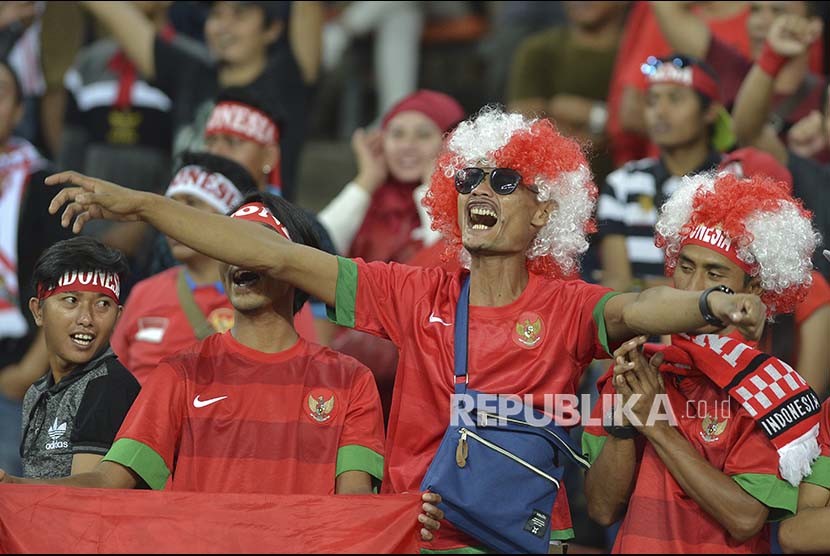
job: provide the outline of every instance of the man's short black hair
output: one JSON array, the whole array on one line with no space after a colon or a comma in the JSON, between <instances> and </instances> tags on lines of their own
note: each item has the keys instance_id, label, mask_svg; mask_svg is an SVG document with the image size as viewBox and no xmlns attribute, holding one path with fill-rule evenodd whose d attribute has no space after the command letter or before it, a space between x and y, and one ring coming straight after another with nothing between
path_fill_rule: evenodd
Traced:
<instances>
[{"instance_id":1,"label":"man's short black hair","mask_svg":"<svg viewBox=\"0 0 830 556\"><path fill-rule=\"evenodd\" d=\"M59 280L65 273L73 271L84 272L100 271L117 274L122 284L128 271L128 264L126 258L121 251L108 247L96 239L88 236L79 236L55 243L44 251L38 259L35 265L33 275L33 282L34 290L38 292L38 284L48 289L56 287Z\"/></svg>"},{"instance_id":2,"label":"man's short black hair","mask_svg":"<svg viewBox=\"0 0 830 556\"><path fill-rule=\"evenodd\" d=\"M14 69L10 64L8 60L4 59L0 59L0 66L4 67L8 71L12 78L13 85L15 93L15 104L20 105L23 100L23 92L21 83L19 77Z\"/></svg>"},{"instance_id":3,"label":"man's short black hair","mask_svg":"<svg viewBox=\"0 0 830 556\"><path fill-rule=\"evenodd\" d=\"M216 103L224 102L234 102L248 106L261 112L271 119L277 128L278 132L282 131L285 118L283 109L278 101L264 97L258 94L249 87L229 87L220 91L216 98Z\"/></svg>"},{"instance_id":4,"label":"man's short black hair","mask_svg":"<svg viewBox=\"0 0 830 556\"><path fill-rule=\"evenodd\" d=\"M204 152L197 152L187 151L181 154L181 162L175 172L186 166L193 165L199 166L212 173L218 173L222 175L235 185L242 195L247 195L251 193L255 193L258 189L255 180L245 168L233 160L220 156Z\"/></svg>"},{"instance_id":5,"label":"man's short black hair","mask_svg":"<svg viewBox=\"0 0 830 556\"><path fill-rule=\"evenodd\" d=\"M319 249L319 238L313 229L310 221L302 210L283 198L266 192L258 192L247 196L237 207L230 210L231 214L247 203L261 203L266 206L277 219L285 226L292 242ZM308 299L309 294L295 287L294 303L293 310L296 315Z\"/></svg>"}]
</instances>

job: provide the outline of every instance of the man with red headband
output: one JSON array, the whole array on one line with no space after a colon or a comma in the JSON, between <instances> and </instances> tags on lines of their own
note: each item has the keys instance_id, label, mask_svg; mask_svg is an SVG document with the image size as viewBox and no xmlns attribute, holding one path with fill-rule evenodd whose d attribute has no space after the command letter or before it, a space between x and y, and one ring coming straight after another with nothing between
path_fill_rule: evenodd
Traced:
<instances>
[{"instance_id":1,"label":"man with red headband","mask_svg":"<svg viewBox=\"0 0 830 556\"><path fill-rule=\"evenodd\" d=\"M234 311L234 328L222 334L216 334L165 359L152 371L109 452L94 470L53 484L130 489L144 484L154 489L170 489L209 492L296 494L370 494L383 471L383 421L377 389L370 371L353 359L299 338L293 326L293 317L309 295L249 265L221 266L222 281ZM304 213L283 199L265 194L256 194L244 199L227 220L247 223L293 245L316 246L316 240ZM6 481L21 481L6 475Z\"/></svg>"},{"instance_id":2,"label":"man with red headband","mask_svg":"<svg viewBox=\"0 0 830 556\"><path fill-rule=\"evenodd\" d=\"M29 388L23 403L23 439L21 446L24 476L34 478L58 478L85 472L93 468L107 452L140 389L138 382L118 360L109 346L109 340L121 311L120 286L127 267L124 255L87 236L58 242L46 250L37 261L33 272L38 295L29 299L29 306L38 327L43 330L48 351L49 371Z\"/></svg>"},{"instance_id":3,"label":"man with red headband","mask_svg":"<svg viewBox=\"0 0 830 556\"><path fill-rule=\"evenodd\" d=\"M598 381L605 403L597 403L592 415L606 426L589 425L583 436L583 447L593 462L586 479L589 513L606 527L623 518L613 552L632 553L770 552L770 534L766 523L791 515L796 509L797 487L820 452L817 441L820 401L801 376L786 363L756 349L727 323L707 318L716 331L694 335L674 334L670 346L644 346L650 362L640 353L645 336L629 341L615 353L615 368ZM657 226L657 244L666 248L666 269L678 290L759 294L770 315L790 312L805 297L811 281L811 256L818 240L807 211L790 194L786 184L767 178L744 179L730 174L689 176L663 207ZM666 406L674 421L648 420L658 402ZM617 392L625 405L606 403Z\"/></svg>"},{"instance_id":4,"label":"man with red headband","mask_svg":"<svg viewBox=\"0 0 830 556\"><path fill-rule=\"evenodd\" d=\"M728 295L719 291L707 297L708 304L700 305L701 292L658 288L641 293L616 295L608 289L562 278L576 271L579 254L587 249L586 233L590 228L596 192L585 157L576 142L560 135L549 120L531 120L490 107L460 125L448 136L425 200L436 228L443 234L453 255L461 256L466 267L456 272L334 257L263 232L260 227L192 210L164 199L69 172L49 177L48 184L71 183L81 186L62 190L51 205L53 213L70 201L62 222L79 231L90 218L142 219L196 249L230 263L256 269L305 290L329 304L335 322L393 340L400 353L387 440L383 492L394 493L418 490L451 417L454 315L463 282L470 279L470 389L491 393L530 395L536 408L544 408L544 394L573 394L584 368L612 345L641 333L666 333L696 330L707 325L704 313L739 327L749 337L759 336L765 313L759 297L750 294ZM552 520L554 538L561 539L572 535L566 497L559 496ZM430 540L442 514L433 504L437 496L432 494L421 518L423 538ZM478 543L452 529L434 541L433 549L453 549Z\"/></svg>"},{"instance_id":5,"label":"man with red headband","mask_svg":"<svg viewBox=\"0 0 830 556\"><path fill-rule=\"evenodd\" d=\"M649 138L660 150L660 156L628 163L608 176L598 202L599 242L603 285L619 290L639 289L650 285L666 283L663 277L663 253L653 245L653 227L657 219L657 210L678 186L683 175L714 169L720 161L720 154L714 146L715 134L723 114L717 77L707 65L690 58L672 56L661 60L651 59L642 67L649 83L646 100L645 116Z\"/></svg>"}]
</instances>

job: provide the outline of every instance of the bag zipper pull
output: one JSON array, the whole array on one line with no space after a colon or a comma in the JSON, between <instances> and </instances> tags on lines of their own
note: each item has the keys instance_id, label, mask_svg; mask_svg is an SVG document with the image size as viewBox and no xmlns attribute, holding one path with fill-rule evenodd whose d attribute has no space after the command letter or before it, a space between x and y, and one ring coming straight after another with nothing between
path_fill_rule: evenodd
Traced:
<instances>
[{"instance_id":1,"label":"bag zipper pull","mask_svg":"<svg viewBox=\"0 0 830 556\"><path fill-rule=\"evenodd\" d=\"M456 462L459 468L463 468L466 466L466 462L468 455L467 430L462 428L460 431L461 432L461 436L458 442L456 453Z\"/></svg>"}]
</instances>

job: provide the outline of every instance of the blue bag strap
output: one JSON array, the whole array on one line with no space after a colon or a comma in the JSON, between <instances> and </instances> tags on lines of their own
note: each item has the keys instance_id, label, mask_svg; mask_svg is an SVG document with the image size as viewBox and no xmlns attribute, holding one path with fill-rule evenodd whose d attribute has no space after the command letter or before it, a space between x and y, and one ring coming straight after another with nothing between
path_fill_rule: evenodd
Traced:
<instances>
[{"instance_id":1,"label":"blue bag strap","mask_svg":"<svg viewBox=\"0 0 830 556\"><path fill-rule=\"evenodd\" d=\"M454 376L455 383L454 388L456 394L465 394L468 380L467 375L468 341L468 318L470 277L468 273L463 283L456 309L454 336Z\"/></svg>"}]
</instances>

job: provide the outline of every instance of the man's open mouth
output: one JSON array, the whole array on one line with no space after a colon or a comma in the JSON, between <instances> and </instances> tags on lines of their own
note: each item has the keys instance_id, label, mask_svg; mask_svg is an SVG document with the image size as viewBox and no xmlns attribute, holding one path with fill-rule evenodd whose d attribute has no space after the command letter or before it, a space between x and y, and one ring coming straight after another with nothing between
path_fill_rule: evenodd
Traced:
<instances>
[{"instance_id":1,"label":"man's open mouth","mask_svg":"<svg viewBox=\"0 0 830 556\"><path fill-rule=\"evenodd\" d=\"M485 230L491 228L497 224L498 220L498 214L490 205L483 203L471 203L468 207L468 221L472 229L477 230Z\"/></svg>"},{"instance_id":2,"label":"man's open mouth","mask_svg":"<svg viewBox=\"0 0 830 556\"><path fill-rule=\"evenodd\" d=\"M232 280L235 285L241 287L249 287L257 283L260 279L260 275L255 272L248 270L238 270L233 273Z\"/></svg>"}]
</instances>

